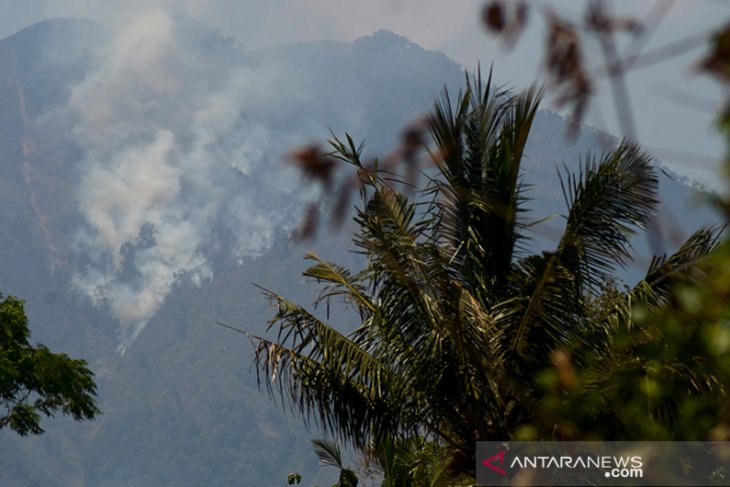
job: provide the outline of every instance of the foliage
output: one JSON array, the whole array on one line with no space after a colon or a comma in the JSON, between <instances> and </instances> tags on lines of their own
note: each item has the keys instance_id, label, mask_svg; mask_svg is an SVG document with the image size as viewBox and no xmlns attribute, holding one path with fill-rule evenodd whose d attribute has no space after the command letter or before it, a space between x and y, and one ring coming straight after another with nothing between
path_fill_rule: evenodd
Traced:
<instances>
[{"instance_id":1,"label":"foliage","mask_svg":"<svg viewBox=\"0 0 730 487\"><path fill-rule=\"evenodd\" d=\"M385 440L377 445L370 445L365 452L363 468L366 479L373 480L382 487L409 487L413 486L436 487L446 486L453 487L472 485L473 481L469 477L455 478L449 475L447 469L450 456L447 449L432 442L426 442L419 438L412 437L404 441ZM360 481L354 470L343 466L339 447L334 440L316 439L311 441L322 465L337 467L340 472L338 482L331 487L356 487ZM303 477L297 473L289 473L287 480L289 485L299 485Z\"/></svg>"},{"instance_id":2,"label":"foliage","mask_svg":"<svg viewBox=\"0 0 730 487\"><path fill-rule=\"evenodd\" d=\"M355 244L368 261L364 269L356 273L309 253L314 263L304 274L325 285L316 303L341 299L356 310L361 325L347 336L306 309L273 292L266 293L279 309L270 326L277 330L276 340L253 337L256 369L266 388L301 414L361 449L418 438L449 449L449 476L473 475L475 441L518 438L526 432L537 439L577 437L579 430L559 427L544 405L555 400L546 383L546 369L569 372L574 363L586 367L597 377L576 396L593 399L592 420L608 418L620 426L594 431L594 423L577 425L602 436L627 439L638 433L616 410L602 386L616 382L631 388L647 369L642 348L656 345L663 335L646 333L635 326L632 314L636 302L652 308L666 302L676 276L695 274L696 259L712 251L718 229L699 229L674 256L654 260L645 279L633 289L615 293L616 306L597 320L595 301L601 299L616 267L625 265L630 257L629 237L646 226L656 206L657 181L650 158L629 142L600 157L588 157L577 174L564 173L562 179L567 211L565 232L552 252L528 254L526 241L535 223L526 219L526 195L521 183L522 155L542 93L535 89L516 95L493 88L490 77L485 87L480 77L452 102L447 92L436 104L428 126L431 141L425 145L436 169L424 187L410 190L412 197L393 188L401 179L375 164L367 167L360 159L362 149L351 140L333 140L330 157L351 164L357 169L364 205L357 209ZM692 372L697 358L691 356L687 365L664 378L699 395L707 390ZM653 417L674 434L671 422L678 412L658 410ZM612 365L618 356L638 359L631 373ZM633 349L622 349L619 337L624 331L637 340ZM706 387L718 393L717 382Z\"/></svg>"},{"instance_id":3,"label":"foliage","mask_svg":"<svg viewBox=\"0 0 730 487\"><path fill-rule=\"evenodd\" d=\"M340 448L335 441L323 439L316 439L312 441L315 453L323 466L331 466L339 469L340 473L338 481L331 487L357 487L359 480L355 471L343 465ZM290 473L287 477L287 485L297 485L301 483L303 476L298 473Z\"/></svg>"},{"instance_id":4,"label":"foliage","mask_svg":"<svg viewBox=\"0 0 730 487\"><path fill-rule=\"evenodd\" d=\"M366 466L371 466L377 474L373 476L382 478L381 487L410 487L414 486L433 487L453 487L473 485L473 479L466 475L455 477L448 469L451 458L451 449L432 441L428 441L418 437L412 437L402 440L387 439L379 444L370 446L366 453Z\"/></svg>"},{"instance_id":5,"label":"foliage","mask_svg":"<svg viewBox=\"0 0 730 487\"><path fill-rule=\"evenodd\" d=\"M344 466L342 462L342 458L340 448L334 441L322 439L312 440L314 450L322 465L335 467L339 469L340 473L338 481L333 487L357 487L359 481L355 472L351 469Z\"/></svg>"},{"instance_id":6,"label":"foliage","mask_svg":"<svg viewBox=\"0 0 730 487\"><path fill-rule=\"evenodd\" d=\"M637 304L635 293L611 289L608 296L596 309L603 307L607 317L624 325L613 330L610 361L594 359L588 364L576 364L563 354L562 367L545 373L546 386L552 393L553 406L545 411L557 421L562 418L565 429L581 430L581 421L595 424L595 413L602 406L596 402L598 394L586 394L589 390L600 391L603 409L624 416L623 422L641 437L696 439L725 439L729 438L726 387L730 382L730 352L727 346L730 269L730 256L726 239L722 249L701 265L686 270L703 271L688 278L676 274L661 285L661 302ZM595 0L586 3L582 25L569 22L549 6L537 7L526 2L495 0L484 6L483 19L487 29L510 43L520 36L530 10L542 13L551 36L543 54L551 84L561 93L559 101L574 105L574 117L579 121L592 93L595 78L606 76L612 82L616 108L624 133L631 135L632 108L622 87L629 70L679 56L688 50L707 45L707 51L696 65L700 71L710 75L726 86L730 80L730 23L714 29L709 35L681 38L652 51L642 52L646 40L673 6L675 2L656 2L644 19L619 17L611 13L610 2ZM597 69L587 67L582 51L590 36L598 40L604 52L604 67ZM730 100L725 92L724 108L718 119L718 125L730 149ZM635 37L631 50L618 57L614 44L616 35L623 33ZM730 221L730 203L726 198L715 197L715 203ZM610 379L610 367L623 370ZM725 172L730 176L730 157L726 157ZM646 288L634 291L652 299ZM677 424L667 429L668 416ZM570 388L564 381L570 376ZM533 434L526 429L527 438Z\"/></svg>"},{"instance_id":7,"label":"foliage","mask_svg":"<svg viewBox=\"0 0 730 487\"><path fill-rule=\"evenodd\" d=\"M21 435L44 433L40 425L41 416L52 416L59 411L64 414L70 415L76 420L94 419L100 412L95 403L95 385L92 372L88 369L84 360L73 359L62 353L52 353L43 345L30 346L29 342L30 334L22 301L10 296L4 299L0 294L0 403L4 409L4 413L0 420L0 429L7 426Z\"/></svg>"},{"instance_id":8,"label":"foliage","mask_svg":"<svg viewBox=\"0 0 730 487\"><path fill-rule=\"evenodd\" d=\"M694 266L695 276L675 275L672 279L673 285L665 287L658 296L639 296L649 290L644 283L623 292L612 289L595 309L603 309L603 315L597 318L605 323L608 336L606 353L588 358L585 363L576 364L566 353L555 357L555 368L544 372L542 378L546 394L541 412L545 421L555 424L563 436L582 439L625 438L669 440L725 440L730 438L727 386L730 382L730 311L726 305L730 290L727 245ZM525 427L520 434L522 439L534 439L534 431Z\"/></svg>"}]
</instances>

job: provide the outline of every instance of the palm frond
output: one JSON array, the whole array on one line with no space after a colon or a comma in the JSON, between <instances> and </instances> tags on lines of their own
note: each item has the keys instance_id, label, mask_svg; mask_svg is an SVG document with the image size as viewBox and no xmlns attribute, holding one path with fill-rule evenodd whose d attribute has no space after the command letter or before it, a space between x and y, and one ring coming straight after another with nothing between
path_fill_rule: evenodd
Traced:
<instances>
[{"instance_id":1,"label":"palm frond","mask_svg":"<svg viewBox=\"0 0 730 487\"><path fill-rule=\"evenodd\" d=\"M651 289L653 299L646 299L646 304L658 305L669 300L671 291L678 279L685 281L696 281L704 274L699 264L702 259L714 251L718 247L719 238L725 226L716 225L702 227L693 233L680 247L676 252L669 257L665 255L660 257L654 257L651 262L646 276L643 280Z\"/></svg>"},{"instance_id":2,"label":"palm frond","mask_svg":"<svg viewBox=\"0 0 730 487\"><path fill-rule=\"evenodd\" d=\"M256 368L260 386L264 384L271 397L277 397L299 411L308 420L313 420L325 428L356 444L364 444L371 436L392 428L396 417L406 416L413 402L406 384L391 373L381 361L369 354L360 346L302 308L271 292L269 297L277 303L279 311L270 326L279 326L276 342L250 335L254 347ZM261 376L267 377L266 381L261 381Z\"/></svg>"},{"instance_id":3,"label":"palm frond","mask_svg":"<svg viewBox=\"0 0 730 487\"><path fill-rule=\"evenodd\" d=\"M681 404L672 398L710 397L724 394L724 385L715 372L706 366L707 357L698 356L694 351L702 348L702 326L690 322L681 330L665 328L661 322L643 322L638 327L632 320L635 307L655 309L670 302L674 295L678 283L696 283L703 275L702 260L717 248L722 226L700 227L673 255L653 259L646 277L632 288L615 294L612 300L615 304L600 322L595 322L589 349L591 358L583 379L582 393L588 401L599 400L604 415L614 417L614 423L628 425L620 416L622 411L620 403L624 400L621 395L637 391L644 402L644 407L649 417L667 424L675 424L681 416ZM646 381L661 384L663 394L659 397L652 396L643 386ZM683 346L665 351L666 344L677 343L677 333L681 333ZM626 430L623 437L630 437L632 431Z\"/></svg>"},{"instance_id":4,"label":"palm frond","mask_svg":"<svg viewBox=\"0 0 730 487\"><path fill-rule=\"evenodd\" d=\"M325 466L332 466L340 470L340 474L338 482L334 487L357 487L358 483L358 478L356 474L352 469L344 467L342 463L340 448L334 440L314 439L312 442L315 453L319 459L321 464Z\"/></svg>"},{"instance_id":5,"label":"palm frond","mask_svg":"<svg viewBox=\"0 0 730 487\"><path fill-rule=\"evenodd\" d=\"M332 133L332 137L328 142L333 151L328 154L339 160L352 165L359 169L364 168L360 158L364 148L364 142L362 142L358 145L356 145L351 135L346 133L345 136L345 142Z\"/></svg>"},{"instance_id":6,"label":"palm frond","mask_svg":"<svg viewBox=\"0 0 730 487\"><path fill-rule=\"evenodd\" d=\"M604 347L601 353L606 353L612 345L612 336L621 331L632 331L628 335L635 345L648 342L656 338L646 334L646 330L633 328L632 311L635 306L649 307L653 308L668 303L678 282L696 282L703 276L702 260L716 250L723 225L701 227L687 239L672 256L653 257L646 276L632 288L620 293L605 285L600 292L604 296L613 295L614 306L604 316L593 319L589 342Z\"/></svg>"},{"instance_id":7,"label":"palm frond","mask_svg":"<svg viewBox=\"0 0 730 487\"><path fill-rule=\"evenodd\" d=\"M336 442L332 440L322 439L314 439L311 440L315 453L322 464L328 466L332 466L341 469L343 468L340 448Z\"/></svg>"},{"instance_id":8,"label":"palm frond","mask_svg":"<svg viewBox=\"0 0 730 487\"><path fill-rule=\"evenodd\" d=\"M506 282L512 263L515 250L519 247L519 242L522 238L518 218L519 214L524 212L524 204L527 200L524 196L520 180L522 159L533 121L542 98L542 91L533 87L510 100L497 136L497 141L489 147L488 156L485 162L486 198L492 210L480 229L482 239L491 250L486 268L502 285Z\"/></svg>"},{"instance_id":9,"label":"palm frond","mask_svg":"<svg viewBox=\"0 0 730 487\"><path fill-rule=\"evenodd\" d=\"M503 353L510 353L522 358L519 362L529 365L526 370L534 371L533 367L547 360L551 351L581 340L582 302L580 295L576 294L571 269L565 267L555 253L545 253L541 256L536 255L521 259L511 275L512 296L496 306L495 312L498 322L500 344Z\"/></svg>"},{"instance_id":10,"label":"palm frond","mask_svg":"<svg viewBox=\"0 0 730 487\"><path fill-rule=\"evenodd\" d=\"M367 288L357 276L353 276L349 270L336 264L325 261L313 252L309 252L305 255L306 259L313 260L318 263L308 269L302 274L306 277L315 278L318 282L329 284L321 291L318 302L338 296L355 305L359 311L361 319L366 319L366 317L379 311L367 293Z\"/></svg>"},{"instance_id":11,"label":"palm frond","mask_svg":"<svg viewBox=\"0 0 730 487\"><path fill-rule=\"evenodd\" d=\"M460 98L454 111L447 96L437 106L431 121L431 131L438 150L431 154L443 178L433 180L430 190L438 195L435 207L437 218L434 227L437 233L435 238L448 256L453 272L472 293L480 298L493 294L495 285L503 286L506 282L515 251L521 247L519 242L523 237L518 215L523 212L526 199L523 195L520 179L520 167L529 132L542 96L541 92L533 88L517 96L492 88L491 71L486 86L482 86L479 74L474 85L467 79L468 91Z\"/></svg>"},{"instance_id":12,"label":"palm frond","mask_svg":"<svg viewBox=\"0 0 730 487\"><path fill-rule=\"evenodd\" d=\"M630 255L629 237L639 229L645 227L652 215L657 204L657 193L658 181L654 171L650 156L642 152L634 144L624 143L597 163L590 162L576 175L560 176L564 194L569 211L565 232L556 251L560 260L567 268L575 269L576 284L596 291L602 282L609 278L615 265L624 266Z\"/></svg>"}]
</instances>

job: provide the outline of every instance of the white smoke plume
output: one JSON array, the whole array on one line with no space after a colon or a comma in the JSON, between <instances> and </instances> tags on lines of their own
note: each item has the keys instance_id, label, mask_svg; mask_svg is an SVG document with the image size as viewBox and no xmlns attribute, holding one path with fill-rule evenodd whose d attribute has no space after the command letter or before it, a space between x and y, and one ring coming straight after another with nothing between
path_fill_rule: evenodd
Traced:
<instances>
[{"instance_id":1,"label":"white smoke plume","mask_svg":"<svg viewBox=\"0 0 730 487\"><path fill-rule=\"evenodd\" d=\"M280 153L296 141L282 139L246 113L254 113L274 95L265 75L237 59L244 54L219 38L202 39L195 27L181 22L163 10L150 10L120 28L111 43L102 49L99 66L89 73L83 82L73 88L69 106L74 125L72 134L85 156L79 163L78 204L87 227L78 233L75 243L77 253L85 255L89 265L75 276L75 285L99 305L107 306L121 324L120 340L123 347L131 343L178 282L185 279L199 284L213 275L209 252L222 246L219 228L225 228L230 236L227 250L240 258L261 253L271 245L277 228L296 224L297 204L294 198L296 176L280 164Z\"/></svg>"}]
</instances>

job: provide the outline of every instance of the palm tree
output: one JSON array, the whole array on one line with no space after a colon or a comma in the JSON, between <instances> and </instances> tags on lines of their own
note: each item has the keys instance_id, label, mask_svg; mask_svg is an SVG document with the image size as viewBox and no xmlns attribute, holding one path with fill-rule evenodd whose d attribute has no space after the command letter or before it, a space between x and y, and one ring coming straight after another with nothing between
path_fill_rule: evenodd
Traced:
<instances>
[{"instance_id":1,"label":"palm tree","mask_svg":"<svg viewBox=\"0 0 730 487\"><path fill-rule=\"evenodd\" d=\"M647 225L657 205L657 179L649 156L627 142L599 159L588 159L577 174L562 174L567 211L565 231L553 251L529 255L526 243L533 225L527 220L520 164L542 93L534 88L517 95L492 88L491 75L484 84L479 76L453 103L447 92L436 104L429 122L430 140L427 151L436 168L425 186L411 197L394 189L393 175L361 162L362 146L334 138L332 156L356 167L362 185L363 207L357 210L355 244L368 263L356 273L310 253L307 257L315 262L304 274L325 285L317 302L343 299L357 311L361 325L347 335L301 306L272 291L266 293L279 307L269 326L278 332L274 340L252 336L259 382L311 421L359 448L396 439L422 438L450 448L452 474L474 474L475 441L512 439L519 425L536 425L540 439L558 436L553 424L540 424L542 387L537 379L541 370L552 366L555 350L569 350L576 365L597 354L611 355L605 336L616 319L591 320L587 309L617 268L630 258L629 237ZM709 229L690 239L678 257L658 261L631 296L642 299L661 295L676 271L710 250Z\"/></svg>"}]
</instances>

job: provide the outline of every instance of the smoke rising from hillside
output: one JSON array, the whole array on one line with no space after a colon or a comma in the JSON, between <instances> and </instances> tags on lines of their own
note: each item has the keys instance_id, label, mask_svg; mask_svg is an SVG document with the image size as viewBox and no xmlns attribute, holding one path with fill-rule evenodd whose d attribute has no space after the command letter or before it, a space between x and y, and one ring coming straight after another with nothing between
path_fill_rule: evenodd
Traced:
<instances>
[{"instance_id":1,"label":"smoke rising from hillside","mask_svg":"<svg viewBox=\"0 0 730 487\"><path fill-rule=\"evenodd\" d=\"M189 281L198 284L213 276L210 254L223 249L240 258L261 253L271 245L276 229L295 224L297 204L289 197L296 187L294 176L280 164L279 156L289 141L275 140L266 127L245 114L272 96L266 74L246 68L233 44L178 20L161 10L149 10L118 30L110 44L102 49L99 64L72 92L69 106L74 124L72 134L85 155L79 166L78 205L88 226L77 234L75 249L91 263L74 277L75 285L99 305L108 306L121 325L121 346L131 343L178 282ZM278 177L258 177L261 173L275 171Z\"/></svg>"}]
</instances>

